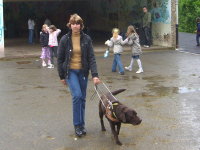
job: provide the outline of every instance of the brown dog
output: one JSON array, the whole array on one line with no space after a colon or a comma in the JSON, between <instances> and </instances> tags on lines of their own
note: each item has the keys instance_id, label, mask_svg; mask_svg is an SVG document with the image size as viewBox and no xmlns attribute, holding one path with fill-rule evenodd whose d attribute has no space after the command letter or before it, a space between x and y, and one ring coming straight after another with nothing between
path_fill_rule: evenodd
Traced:
<instances>
[{"instance_id":1,"label":"brown dog","mask_svg":"<svg viewBox=\"0 0 200 150\"><path fill-rule=\"evenodd\" d=\"M100 100L99 105L99 114L101 125L102 131L106 131L104 124L103 118L104 114L105 116L108 120L110 124L111 129L114 136L114 138L116 142L116 144L121 145L123 144L119 141L118 136L120 131L121 123L133 124L134 125L139 125L142 121L137 115L136 111L132 109L129 108L118 101L116 101L114 97L109 93L106 94L101 96L102 102ZM114 95L116 95L126 90L124 89L120 89L111 93ZM108 99L111 103L109 105ZM103 101L103 105L102 103ZM116 128L117 126L117 130Z\"/></svg>"}]
</instances>

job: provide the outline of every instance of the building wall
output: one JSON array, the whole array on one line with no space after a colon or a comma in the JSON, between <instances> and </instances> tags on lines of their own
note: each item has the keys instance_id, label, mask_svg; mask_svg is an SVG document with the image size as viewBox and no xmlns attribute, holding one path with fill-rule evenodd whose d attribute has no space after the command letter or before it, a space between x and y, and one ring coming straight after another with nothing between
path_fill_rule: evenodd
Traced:
<instances>
[{"instance_id":1,"label":"building wall","mask_svg":"<svg viewBox=\"0 0 200 150\"><path fill-rule=\"evenodd\" d=\"M143 14L142 9L143 6L147 6L152 14L152 30L153 44L155 45L175 47L176 43L176 9L175 0L76 0L76 3L79 3L79 5L76 4L76 8L74 8L75 1L70 1L64 0L64 2L60 1L59 10L61 11L56 11L56 14L52 14L59 19L54 19L56 23L60 22L64 25L63 30L65 27L66 17L70 15L68 14L76 11L81 14L85 21L87 26L94 30L111 32L113 27L119 27L121 31L125 32L128 25L132 24L136 26L141 29L142 25L142 18ZM3 17L3 7L1 7L0 12ZM0 28L2 32L3 25L0 24ZM74 9L70 8L72 3ZM37 19L43 20L42 15L40 15L41 19ZM56 7L58 5L54 5L52 9ZM1 38L0 42L2 42L4 38ZM43 0L39 3L46 1L48 0ZM34 5L29 2L30 6ZM84 4L86 4L82 7L79 6ZM24 25L27 26L27 24L25 21ZM36 10L37 14L41 11L37 11ZM58 3L58 1L54 2L53 3ZM0 0L1 3L4 0ZM62 16L62 18L56 16ZM17 19L22 22L21 19ZM85 6L87 8L85 11ZM40 24L38 28L40 28ZM72 10L69 12L67 11ZM8 24L12 25L11 23Z\"/></svg>"},{"instance_id":2,"label":"building wall","mask_svg":"<svg viewBox=\"0 0 200 150\"><path fill-rule=\"evenodd\" d=\"M176 37L175 27L176 21L176 15L175 0L136 0L132 1L128 0L94 0L96 1L91 1L91 4L92 8L95 8L93 15L99 18L98 21L94 21L93 27L97 29L106 31L110 31L112 27L118 27L123 31L125 31L128 25L132 24L137 25L140 29L142 26L142 18L143 14L142 9L143 6L147 6L152 15L152 37L153 45L166 46L171 47L175 47L176 43L175 41ZM104 22L104 24L102 27L102 22ZM99 13L94 13L97 12Z\"/></svg>"},{"instance_id":3,"label":"building wall","mask_svg":"<svg viewBox=\"0 0 200 150\"><path fill-rule=\"evenodd\" d=\"M152 31L153 43L154 45L169 46L171 47L172 45L172 35L171 22L172 24L171 17L171 0L156 0L151 3L151 7L150 11L152 15Z\"/></svg>"},{"instance_id":4,"label":"building wall","mask_svg":"<svg viewBox=\"0 0 200 150\"><path fill-rule=\"evenodd\" d=\"M0 48L1 50L4 46L4 28L3 15L3 0L0 0Z\"/></svg>"},{"instance_id":5,"label":"building wall","mask_svg":"<svg viewBox=\"0 0 200 150\"><path fill-rule=\"evenodd\" d=\"M133 24L140 23L141 21L142 13L143 15L142 10L141 1L139 0L132 1L128 0L97 0L93 1L90 1L91 5L92 12L93 18L99 18L94 22L93 27L94 28L104 31L112 31L110 30L114 27L118 27L123 31L125 31L128 25ZM104 25L102 27L102 23L103 21Z\"/></svg>"}]
</instances>

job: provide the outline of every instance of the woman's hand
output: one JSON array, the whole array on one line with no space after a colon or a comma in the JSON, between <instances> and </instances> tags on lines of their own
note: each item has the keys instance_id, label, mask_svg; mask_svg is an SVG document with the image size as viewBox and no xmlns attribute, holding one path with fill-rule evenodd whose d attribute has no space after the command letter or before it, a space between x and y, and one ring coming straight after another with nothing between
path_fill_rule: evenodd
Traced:
<instances>
[{"instance_id":1,"label":"woman's hand","mask_svg":"<svg viewBox=\"0 0 200 150\"><path fill-rule=\"evenodd\" d=\"M101 82L99 78L98 77L94 77L93 80L94 84L96 85L100 83Z\"/></svg>"},{"instance_id":2,"label":"woman's hand","mask_svg":"<svg viewBox=\"0 0 200 150\"><path fill-rule=\"evenodd\" d=\"M67 85L65 80L63 79L64 80L60 80L63 85Z\"/></svg>"}]
</instances>

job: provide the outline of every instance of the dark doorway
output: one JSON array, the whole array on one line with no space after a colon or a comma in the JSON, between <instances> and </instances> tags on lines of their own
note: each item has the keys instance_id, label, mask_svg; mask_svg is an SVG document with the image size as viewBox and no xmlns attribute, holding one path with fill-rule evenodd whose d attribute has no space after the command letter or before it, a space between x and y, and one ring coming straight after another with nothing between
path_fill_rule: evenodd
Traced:
<instances>
[{"instance_id":1,"label":"dark doorway","mask_svg":"<svg viewBox=\"0 0 200 150\"><path fill-rule=\"evenodd\" d=\"M5 34L5 38L20 38L27 37L27 31L28 25L27 27L28 18L30 17L34 18L34 19L36 23L36 33L39 33L42 25L43 25L46 18L49 18L53 24L62 30L62 34L66 34L67 30L66 24L69 18L70 14L77 13L84 19L86 27L89 23L89 20L88 15L90 12L90 6L88 1L52 1L44 2L46 1L42 1L40 2L8 2L4 3L4 20L6 29Z\"/></svg>"}]
</instances>

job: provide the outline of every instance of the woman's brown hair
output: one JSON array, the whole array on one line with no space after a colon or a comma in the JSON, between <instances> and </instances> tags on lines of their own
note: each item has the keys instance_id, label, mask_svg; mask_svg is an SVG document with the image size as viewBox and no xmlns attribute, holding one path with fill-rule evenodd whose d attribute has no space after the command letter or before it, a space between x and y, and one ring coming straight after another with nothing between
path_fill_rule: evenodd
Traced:
<instances>
[{"instance_id":1,"label":"woman's brown hair","mask_svg":"<svg viewBox=\"0 0 200 150\"><path fill-rule=\"evenodd\" d=\"M127 31L126 35L128 36L133 33L137 34L136 30L135 30L134 26L130 25L129 25L127 29Z\"/></svg>"},{"instance_id":2,"label":"woman's brown hair","mask_svg":"<svg viewBox=\"0 0 200 150\"><path fill-rule=\"evenodd\" d=\"M71 14L68 24L67 22L67 27L71 29L71 24L80 24L81 28L82 31L84 27L84 26L82 18L77 14L73 14L72 16Z\"/></svg>"}]
</instances>

